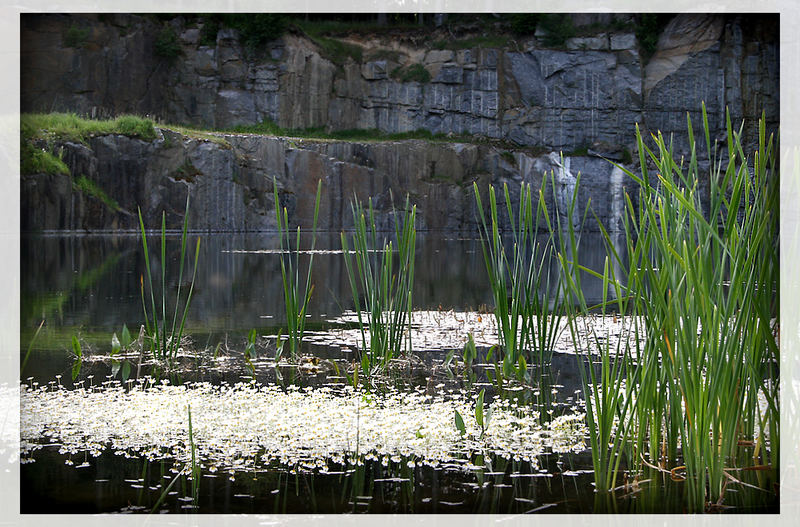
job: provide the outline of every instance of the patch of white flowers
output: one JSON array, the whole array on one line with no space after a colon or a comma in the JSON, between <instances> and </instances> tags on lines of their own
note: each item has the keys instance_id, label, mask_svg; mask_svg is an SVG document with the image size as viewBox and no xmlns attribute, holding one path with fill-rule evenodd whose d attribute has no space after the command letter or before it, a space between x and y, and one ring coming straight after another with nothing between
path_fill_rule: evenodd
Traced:
<instances>
[{"instance_id":1,"label":"patch of white flowers","mask_svg":"<svg viewBox=\"0 0 800 527\"><path fill-rule=\"evenodd\" d=\"M486 405L492 418L483 431L474 418L475 399L464 392L430 395L422 391L369 393L348 387L334 389L261 386L253 383L217 386L205 383L177 386L149 381L135 384L127 390L114 382L98 388L67 390L59 387L21 388L21 454L26 461L32 459L32 452L46 445L58 445L62 454L85 452L97 457L107 447L119 454L154 459L175 458L179 463L191 460L187 407L191 407L193 438L203 467L211 471L257 470L276 462L294 469L328 471L330 464L361 464L366 460L435 466L457 463L467 467L472 454L492 454L506 458L529 461L537 467L537 457L550 452L583 451L585 430L583 413L563 415L541 426L537 411L502 399ZM463 416L467 431L463 436L453 423L456 410Z\"/></svg>"}]
</instances>

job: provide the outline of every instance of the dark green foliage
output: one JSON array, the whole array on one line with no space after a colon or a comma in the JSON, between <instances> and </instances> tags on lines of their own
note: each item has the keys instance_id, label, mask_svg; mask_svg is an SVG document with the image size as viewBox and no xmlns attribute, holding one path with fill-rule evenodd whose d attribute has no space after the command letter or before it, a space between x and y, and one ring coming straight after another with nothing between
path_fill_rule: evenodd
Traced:
<instances>
[{"instance_id":1,"label":"dark green foliage","mask_svg":"<svg viewBox=\"0 0 800 527\"><path fill-rule=\"evenodd\" d=\"M390 75L392 78L401 82L413 82L426 83L431 80L431 75L423 65L419 64L415 64L405 67L399 67L393 70Z\"/></svg>"},{"instance_id":2,"label":"dark green foliage","mask_svg":"<svg viewBox=\"0 0 800 527\"><path fill-rule=\"evenodd\" d=\"M20 174L48 174L52 175L59 174L69 175L69 169L65 163L58 157L47 151L33 146L29 141L23 138L21 141L21 159Z\"/></svg>"},{"instance_id":3,"label":"dark green foliage","mask_svg":"<svg viewBox=\"0 0 800 527\"><path fill-rule=\"evenodd\" d=\"M155 139L155 133L152 121L135 116L129 115L124 115L115 119L117 133L132 137L139 137L143 139Z\"/></svg>"},{"instance_id":4,"label":"dark green foliage","mask_svg":"<svg viewBox=\"0 0 800 527\"><path fill-rule=\"evenodd\" d=\"M502 356L502 375L509 377L514 374L521 381L527 374L527 363L534 363L543 368L549 363L562 326L561 305L559 276L551 276L550 263L553 256L552 233L550 242L542 243L539 234L545 234L544 224L549 225L544 200L540 199L534 209L530 185L523 184L520 190L519 205L516 213L506 184L502 189L513 240L511 247L507 250L501 231L499 213L505 216L498 206L494 187L489 185L489 214L487 220L477 183L473 183L479 220L482 251L494 301L494 314L498 330L499 352ZM556 280L555 294L547 287ZM539 193L546 189L546 178Z\"/></svg>"},{"instance_id":5,"label":"dark green foliage","mask_svg":"<svg viewBox=\"0 0 800 527\"><path fill-rule=\"evenodd\" d=\"M73 187L77 190L88 196L98 199L111 211L117 211L121 209L117 201L112 198L93 181L89 179L84 175L81 175L73 181Z\"/></svg>"},{"instance_id":6,"label":"dark green foliage","mask_svg":"<svg viewBox=\"0 0 800 527\"><path fill-rule=\"evenodd\" d=\"M235 29L239 31L242 43L251 51L272 40L276 39L284 33L287 27L285 15L270 13L229 13L220 16L219 21L222 25Z\"/></svg>"},{"instance_id":7,"label":"dark green foliage","mask_svg":"<svg viewBox=\"0 0 800 527\"><path fill-rule=\"evenodd\" d=\"M177 35L171 27L167 26L162 29L157 38L154 45L154 51L157 56L170 59L177 57L180 53L181 50Z\"/></svg>"},{"instance_id":8,"label":"dark green foliage","mask_svg":"<svg viewBox=\"0 0 800 527\"><path fill-rule=\"evenodd\" d=\"M199 41L201 45L208 46L216 46L217 35L220 27L220 21L218 17L213 15L202 16L203 23L202 30L201 28Z\"/></svg>"},{"instance_id":9,"label":"dark green foliage","mask_svg":"<svg viewBox=\"0 0 800 527\"><path fill-rule=\"evenodd\" d=\"M80 28L72 24L67 30L63 36L63 43L64 47L79 48L83 47L87 40L90 32L89 28Z\"/></svg>"},{"instance_id":10,"label":"dark green foliage","mask_svg":"<svg viewBox=\"0 0 800 527\"><path fill-rule=\"evenodd\" d=\"M575 34L575 29L573 25L571 15L564 13L554 13L552 14L542 14L540 21L540 26L546 33L542 40L543 45L550 47L556 47L563 46L567 39L572 38Z\"/></svg>"},{"instance_id":11,"label":"dark green foliage","mask_svg":"<svg viewBox=\"0 0 800 527\"><path fill-rule=\"evenodd\" d=\"M636 36L642 48L645 59L649 58L655 51L660 33L669 21L675 15L662 13L646 13L639 16L639 22L636 27Z\"/></svg>"},{"instance_id":12,"label":"dark green foliage","mask_svg":"<svg viewBox=\"0 0 800 527\"><path fill-rule=\"evenodd\" d=\"M508 151L505 151L500 154L501 158L510 164L516 166L516 159L513 153Z\"/></svg>"},{"instance_id":13,"label":"dark green foliage","mask_svg":"<svg viewBox=\"0 0 800 527\"><path fill-rule=\"evenodd\" d=\"M529 35L534 33L537 25L542 16L540 13L514 13L507 16L512 32L517 35Z\"/></svg>"},{"instance_id":14,"label":"dark green foliage","mask_svg":"<svg viewBox=\"0 0 800 527\"><path fill-rule=\"evenodd\" d=\"M398 51L394 50L386 49L379 49L372 51L367 55L367 59L371 61L386 60L397 62L401 62L402 53Z\"/></svg>"},{"instance_id":15,"label":"dark green foliage","mask_svg":"<svg viewBox=\"0 0 800 527\"><path fill-rule=\"evenodd\" d=\"M350 44L333 38L321 37L317 37L312 39L320 48L321 54L323 57L340 66L345 64L349 58L358 63L362 62L362 48L356 45Z\"/></svg>"}]
</instances>

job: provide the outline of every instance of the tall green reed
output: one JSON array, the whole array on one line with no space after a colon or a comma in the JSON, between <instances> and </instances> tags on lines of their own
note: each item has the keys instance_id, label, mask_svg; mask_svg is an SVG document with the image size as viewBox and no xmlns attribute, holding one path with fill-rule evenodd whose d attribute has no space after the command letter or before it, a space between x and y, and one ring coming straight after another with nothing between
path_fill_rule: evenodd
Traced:
<instances>
[{"instance_id":1,"label":"tall green reed","mask_svg":"<svg viewBox=\"0 0 800 527\"><path fill-rule=\"evenodd\" d=\"M347 271L361 335L361 367L365 374L369 374L377 368L384 369L392 359L411 351L410 325L412 306L412 292L414 280L416 230L415 226L416 206L410 206L408 196L401 214L394 210L394 230L397 256L395 256L394 241L379 236L376 226L375 213L370 198L366 211L358 199L354 198L351 205L355 228L352 237L352 255L347 235L343 232L341 240ZM364 298L364 309L362 313L361 295L359 286Z\"/></svg>"},{"instance_id":2,"label":"tall green reed","mask_svg":"<svg viewBox=\"0 0 800 527\"><path fill-rule=\"evenodd\" d=\"M777 468L779 447L777 345L775 337L778 305L777 182L775 152L771 138L767 139L763 118L759 126L758 148L750 161L744 153L741 136L726 119L727 143L725 157L712 150L706 109L702 107L703 129L709 166L707 199L703 199L701 168L691 122L687 118L690 158L677 161L670 145L660 134L653 136L654 149L647 146L636 127L641 175L619 167L639 185L638 208L626 193L623 223L624 254L616 249L608 232L599 223L608 256L603 274L581 267L574 257L574 242L569 254L561 243L562 274L573 277L575 267L603 280L604 288L615 288L619 313L628 316L633 331L627 334L635 351L625 361L626 383L616 383L627 412L606 409L587 394L587 420L592 434L604 435L604 424L615 414L632 438L630 445L622 445L632 463L672 472L685 467L688 508L697 512L723 501L727 485L738 482L729 469L757 464ZM580 303L570 320L589 316L590 307ZM580 282L567 279L569 294L580 297ZM610 360L608 346L594 346L603 361ZM756 449L750 454L740 445L756 443ZM606 455L603 442L593 457ZM574 240L574 231L567 225L568 237ZM765 429L769 430L769 450L766 446ZM767 405L759 405L759 395Z\"/></svg>"},{"instance_id":3,"label":"tall green reed","mask_svg":"<svg viewBox=\"0 0 800 527\"><path fill-rule=\"evenodd\" d=\"M522 183L518 207L515 215L507 184L503 189L510 230L511 251L507 250L501 230L496 196L494 186L489 186L489 222L486 217L477 184L473 184L480 222L482 249L494 301L494 314L497 324L503 363L502 372L506 377L526 372L528 364L535 364L542 368L549 364L555 344L563 328L563 312L560 305L560 273L550 274L550 265L554 256L551 236L544 244L540 240L540 234L548 234L547 230L541 227L547 211L542 200L534 210L530 185Z\"/></svg>"},{"instance_id":4,"label":"tall green reed","mask_svg":"<svg viewBox=\"0 0 800 527\"><path fill-rule=\"evenodd\" d=\"M140 208L138 214L145 260L146 280L142 277L140 281L142 303L145 321L145 326L154 359L172 361L176 356L185 325L193 291L199 254L200 238L197 239L191 282L186 298L182 301L181 294L186 250L188 223L189 199L187 195L181 238L181 248L177 289L174 301L174 310L170 325L167 315L168 303L174 300L167 297L166 260L166 223L165 212L162 211L160 264L161 268L161 309L157 310L155 298L155 290L150 265L150 256L146 236L146 232ZM151 310L149 314L145 298L145 285L148 285ZM181 303L183 303L183 310L178 326L178 316ZM160 320L158 316L159 310L161 315Z\"/></svg>"},{"instance_id":5,"label":"tall green reed","mask_svg":"<svg viewBox=\"0 0 800 527\"><path fill-rule=\"evenodd\" d=\"M313 292L313 286L311 279L316 241L316 231L320 201L322 180L318 180L313 218L311 251L305 277L304 288L300 290L300 226L296 228L295 249L292 254L288 215L286 208L281 211L277 191L277 184L273 180L274 200L280 239L281 257L281 269L284 294L284 302L288 329L287 333L290 356L294 360L300 350L305 328L307 308ZM283 348L280 340L276 344L280 353Z\"/></svg>"},{"instance_id":6,"label":"tall green reed","mask_svg":"<svg viewBox=\"0 0 800 527\"><path fill-rule=\"evenodd\" d=\"M632 345L636 344L636 319L630 318L618 329L612 326L602 327L597 321L604 321L614 307L622 313L629 299L615 273L615 269L607 256L601 274L582 265L579 260L580 238L592 203L585 203L583 218L576 224L577 200L581 177L578 173L570 201L566 207L566 221L562 221L556 189L555 175L551 173L555 224L551 221L545 198L545 186L539 191L539 202L544 210L543 218L558 249L557 255L561 277L559 281L568 328L579 361L585 404L596 491L605 492L614 489L626 451L630 431L628 421L633 408L633 389L637 372L631 368ZM582 278L586 274L601 280L602 299L598 305L591 305L585 295Z\"/></svg>"}]
</instances>

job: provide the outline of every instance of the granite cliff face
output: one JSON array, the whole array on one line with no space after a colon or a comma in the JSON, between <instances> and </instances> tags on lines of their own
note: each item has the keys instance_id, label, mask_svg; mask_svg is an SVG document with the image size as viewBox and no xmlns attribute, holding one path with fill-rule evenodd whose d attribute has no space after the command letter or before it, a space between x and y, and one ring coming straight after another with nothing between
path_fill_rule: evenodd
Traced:
<instances>
[{"instance_id":1,"label":"granite cliff face","mask_svg":"<svg viewBox=\"0 0 800 527\"><path fill-rule=\"evenodd\" d=\"M381 229L391 228L393 204L401 208L407 193L418 209L418 229L470 233L478 232L473 183L477 182L485 200L489 183L499 187L507 183L515 202L522 182L530 183L537 191L544 177L555 177L555 195L551 185L546 197L552 211L554 202L564 208L578 172L586 174L581 183L582 203L591 196L596 214L609 222L622 195L623 181L609 185L615 169L608 161L595 157L561 157L553 153L535 157L522 152L511 152L491 146L414 140L377 142L318 141L250 135L219 134L220 142L191 138L168 129L159 129L159 138L151 143L118 135L94 136L87 144L59 143L55 147L70 168L71 175L22 175L22 230L66 231L138 230L137 206L141 208L146 225L158 226L162 209L167 211L167 227L179 230L187 193L191 199L190 220L191 229L214 231L259 231L276 229L273 188L276 183L281 206L286 207L292 221L308 229L313 223L314 190L319 179L323 182L318 228L333 231L353 226L349 201L355 196L364 201L372 197ZM80 189L71 182L83 175L109 199L104 199Z\"/></svg>"},{"instance_id":2,"label":"granite cliff face","mask_svg":"<svg viewBox=\"0 0 800 527\"><path fill-rule=\"evenodd\" d=\"M74 111L87 115L148 114L172 122L222 128L271 120L286 128L325 127L329 130L376 128L385 132L417 130L476 134L549 150L575 151L597 143L619 147L632 147L634 122L645 130L685 134L687 110L696 115L704 100L714 132L724 125L724 108L729 108L735 121L755 122L764 109L773 128L778 122L778 16L677 14L662 32L654 55L645 63L634 31L610 24L611 14L577 15L574 23L596 28L587 36L568 39L562 49L545 48L536 37L511 40L505 48L433 49L401 35L345 35L339 40L360 50L360 62L351 57L333 62L318 45L300 33L289 33L257 50L247 50L234 29L221 29L213 46L201 43L202 24L180 16L166 22L149 17L132 15L23 15L22 20L22 111ZM176 36L180 54L173 58L160 57L154 48L160 32L167 26ZM430 82L404 82L398 73L421 65ZM68 48L63 41L71 28L85 28L85 40Z\"/></svg>"},{"instance_id":3,"label":"granite cliff face","mask_svg":"<svg viewBox=\"0 0 800 527\"><path fill-rule=\"evenodd\" d=\"M192 197L192 228L222 231L254 231L274 228L273 177L284 205L301 225L310 226L316 180L324 181L321 228L336 230L350 225L349 199L373 196L385 225L392 197L399 204L407 192L419 208L420 229L475 232L473 185L531 182L537 189L545 171L557 175L557 198L565 196L579 171L582 175L582 199L591 197L595 210L612 229L622 212L621 201L627 178L599 155L624 163L636 158L633 128L638 123L643 132L674 134L676 151L685 150L687 110L698 129L700 102L706 103L713 138L721 138L726 107L735 123L745 120L745 137L754 138L755 123L764 110L770 131L776 130L779 113L777 16L677 14L661 33L655 53L645 64L635 33L612 23L612 14L574 16L574 23L601 29L567 40L562 49L545 48L537 37L511 41L503 48L433 49L404 36L343 36L342 41L361 50L361 59L332 60L315 42L293 31L255 51L246 49L235 30L220 29L213 45L203 45L198 23L181 16L166 22L152 17L132 15L23 15L22 20L22 111L72 111L94 117L136 112L170 122L218 128L272 121L285 128L323 127L329 131L359 128L395 132L423 129L436 133L464 133L500 141L504 146L414 141L360 142L320 141L226 134L224 144L190 138L164 127L158 140L150 143L117 135L95 137L86 144L58 144L74 178L84 175L118 204L82 192L64 176L23 175L23 230L58 230L137 229L136 207L140 205L149 224L155 225L162 209L168 210L170 226L177 229L187 193ZM156 54L155 43L166 27L177 36L178 55L171 59ZM401 72L423 68L429 82L404 81ZM80 42L65 43L69 31L79 31Z\"/></svg>"}]
</instances>

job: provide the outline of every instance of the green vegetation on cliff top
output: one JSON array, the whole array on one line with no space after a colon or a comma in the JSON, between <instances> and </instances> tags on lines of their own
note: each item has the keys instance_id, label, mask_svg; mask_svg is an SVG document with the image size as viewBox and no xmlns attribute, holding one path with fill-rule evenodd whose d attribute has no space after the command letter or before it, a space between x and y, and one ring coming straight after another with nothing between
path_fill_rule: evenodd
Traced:
<instances>
[{"instance_id":1,"label":"green vegetation on cliff top","mask_svg":"<svg viewBox=\"0 0 800 527\"><path fill-rule=\"evenodd\" d=\"M85 143L86 139L96 135L119 134L151 141L157 136L152 120L130 115L121 116L111 120L92 120L79 117L73 113L51 113L49 114L22 114L20 121L20 150L21 158L20 169L22 174L69 174L69 168L55 152L54 141L73 141ZM37 141L42 144L33 145Z\"/></svg>"},{"instance_id":2,"label":"green vegetation on cliff top","mask_svg":"<svg viewBox=\"0 0 800 527\"><path fill-rule=\"evenodd\" d=\"M388 133L375 129L355 129L328 131L323 127L296 129L284 128L269 120L253 125L241 125L222 130L215 130L169 124L157 125L151 120L135 116L125 115L109 120L94 120L79 117L75 114L53 113L49 114L22 114L21 121L22 174L45 173L69 173L68 168L55 153L56 141L72 141L85 143L88 138L101 135L116 134L152 141L156 138L156 127L172 130L187 137L215 142L226 148L231 146L222 134L229 133L287 137L305 139L374 142L379 141L421 140L437 142L452 142L478 144L487 144L507 149L520 150L518 146L505 141L466 133L434 133L428 130L420 129L396 133Z\"/></svg>"},{"instance_id":3,"label":"green vegetation on cliff top","mask_svg":"<svg viewBox=\"0 0 800 527\"><path fill-rule=\"evenodd\" d=\"M21 114L20 128L22 138L29 140L37 139L85 142L90 137L99 135L118 134L150 141L156 138L153 120L131 115L125 115L109 120L95 120L82 118L73 113L50 113L48 114Z\"/></svg>"}]
</instances>

